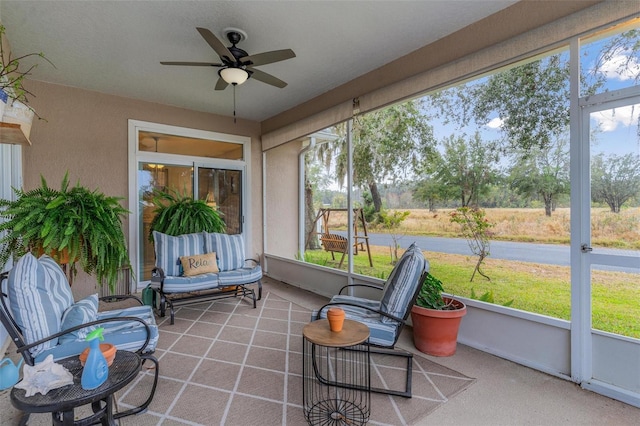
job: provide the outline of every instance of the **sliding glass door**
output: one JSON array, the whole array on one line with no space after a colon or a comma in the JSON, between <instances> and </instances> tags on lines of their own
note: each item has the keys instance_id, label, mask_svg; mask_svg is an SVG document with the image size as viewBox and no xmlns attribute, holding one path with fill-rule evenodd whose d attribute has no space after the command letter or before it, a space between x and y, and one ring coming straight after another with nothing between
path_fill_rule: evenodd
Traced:
<instances>
[{"instance_id":1,"label":"sliding glass door","mask_svg":"<svg viewBox=\"0 0 640 426\"><path fill-rule=\"evenodd\" d=\"M153 242L150 238L150 226L155 215L154 194L158 191L181 194L203 200L221 212L226 225L226 232L230 234L242 234L247 238L244 222L249 204L245 196L247 187L249 138L181 128L130 120L130 180L134 189L130 194L130 209L136 219L130 223L130 256L139 289L150 280L155 261Z\"/></svg>"},{"instance_id":2,"label":"sliding glass door","mask_svg":"<svg viewBox=\"0 0 640 426\"><path fill-rule=\"evenodd\" d=\"M232 169L216 168L210 165L202 164L195 164L195 183L196 187L193 193L197 194L197 199L205 200L212 207L216 208L221 213L226 226L226 233L231 234L241 234L243 230L242 198L243 192L243 175L242 170L236 169Z\"/></svg>"}]
</instances>

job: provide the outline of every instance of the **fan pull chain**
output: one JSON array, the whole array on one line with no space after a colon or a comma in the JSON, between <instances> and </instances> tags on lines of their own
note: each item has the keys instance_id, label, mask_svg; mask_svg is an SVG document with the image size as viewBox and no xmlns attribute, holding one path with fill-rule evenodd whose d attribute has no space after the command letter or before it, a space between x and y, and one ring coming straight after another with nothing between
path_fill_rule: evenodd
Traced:
<instances>
[{"instance_id":1,"label":"fan pull chain","mask_svg":"<svg viewBox=\"0 0 640 426\"><path fill-rule=\"evenodd\" d=\"M233 109L234 125L236 122L236 88L237 84L235 83L232 84L233 88Z\"/></svg>"}]
</instances>

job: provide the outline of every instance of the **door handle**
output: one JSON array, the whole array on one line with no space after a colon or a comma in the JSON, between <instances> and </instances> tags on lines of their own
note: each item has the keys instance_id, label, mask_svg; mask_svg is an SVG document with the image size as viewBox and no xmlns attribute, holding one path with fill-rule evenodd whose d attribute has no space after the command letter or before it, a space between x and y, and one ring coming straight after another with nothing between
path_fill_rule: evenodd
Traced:
<instances>
[{"instance_id":1,"label":"door handle","mask_svg":"<svg viewBox=\"0 0 640 426\"><path fill-rule=\"evenodd\" d=\"M581 251L584 253L592 252L593 250L593 248L586 244L582 244L581 247Z\"/></svg>"}]
</instances>

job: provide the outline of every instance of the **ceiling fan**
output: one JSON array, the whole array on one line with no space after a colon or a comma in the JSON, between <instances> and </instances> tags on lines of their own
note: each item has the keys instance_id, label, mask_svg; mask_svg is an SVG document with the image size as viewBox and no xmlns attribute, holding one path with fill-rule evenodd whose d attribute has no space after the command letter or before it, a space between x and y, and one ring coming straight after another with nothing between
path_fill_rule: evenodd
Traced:
<instances>
[{"instance_id":1,"label":"ceiling fan","mask_svg":"<svg viewBox=\"0 0 640 426\"><path fill-rule=\"evenodd\" d=\"M264 83L280 88L284 88L288 84L272 75L254 68L256 66L264 65L290 59L297 55L290 49L277 50L251 55L244 50L236 46L241 41L247 39L247 34L242 30L235 28L228 28L223 31L232 46L226 47L209 29L197 27L198 32L220 57L221 63L197 62L171 62L165 61L159 62L163 65L198 66L209 66L222 68L218 71L219 77L214 90L224 90L230 83L234 86L242 84L249 78L253 78Z\"/></svg>"}]
</instances>

